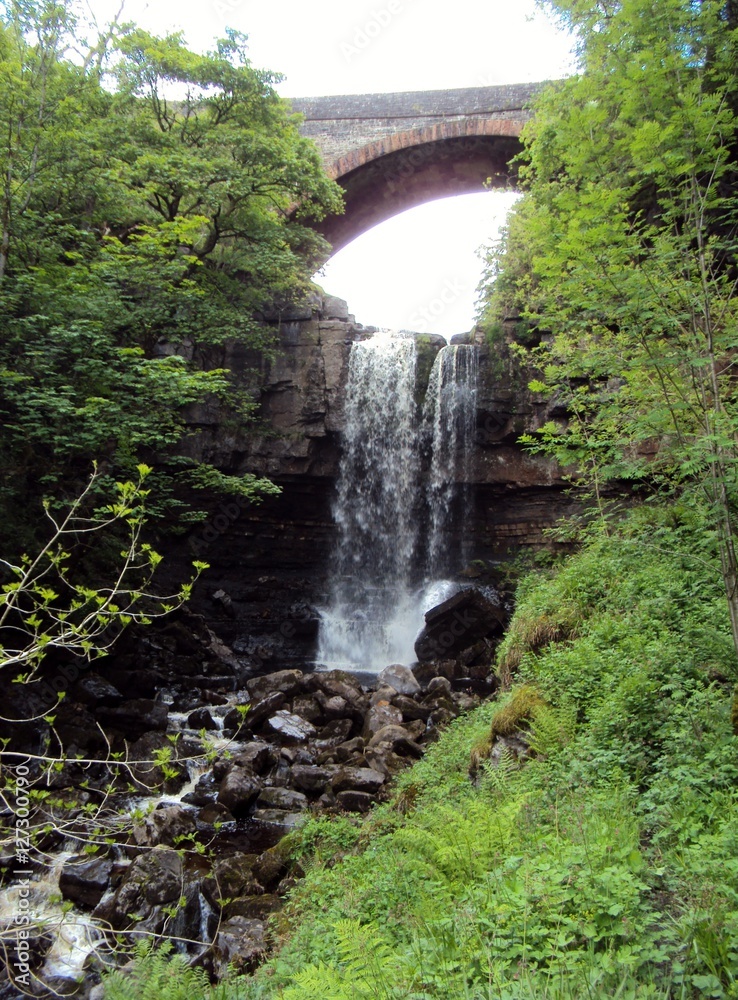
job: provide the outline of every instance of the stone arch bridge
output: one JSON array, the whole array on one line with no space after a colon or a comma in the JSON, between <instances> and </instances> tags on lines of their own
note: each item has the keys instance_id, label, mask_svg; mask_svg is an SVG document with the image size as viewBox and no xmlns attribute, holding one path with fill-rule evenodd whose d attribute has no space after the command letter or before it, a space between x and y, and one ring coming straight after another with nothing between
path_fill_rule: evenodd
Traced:
<instances>
[{"instance_id":1,"label":"stone arch bridge","mask_svg":"<svg viewBox=\"0 0 738 1000\"><path fill-rule=\"evenodd\" d=\"M544 87L543 82L453 90L291 99L293 109L303 115L302 134L316 141L329 173L345 189L346 213L341 216L330 216L317 226L336 251L373 226L406 209L440 197L483 190L488 180L495 187L509 186L512 176L510 161L520 148L519 134L532 113L527 109L533 97Z\"/></svg>"}]
</instances>

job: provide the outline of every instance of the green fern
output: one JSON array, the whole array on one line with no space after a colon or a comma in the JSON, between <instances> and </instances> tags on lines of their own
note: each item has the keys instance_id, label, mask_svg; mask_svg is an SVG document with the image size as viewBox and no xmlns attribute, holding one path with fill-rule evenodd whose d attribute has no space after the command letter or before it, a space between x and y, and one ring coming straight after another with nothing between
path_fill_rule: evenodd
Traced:
<instances>
[{"instance_id":1,"label":"green fern","mask_svg":"<svg viewBox=\"0 0 738 1000\"><path fill-rule=\"evenodd\" d=\"M565 747L573 741L576 730L576 709L572 706L564 706L556 708L543 704L534 711L528 742L532 751L537 758L544 760L555 758L561 751Z\"/></svg>"},{"instance_id":2,"label":"green fern","mask_svg":"<svg viewBox=\"0 0 738 1000\"><path fill-rule=\"evenodd\" d=\"M189 968L184 957L171 955L171 948L165 946L156 952L149 947L140 946L136 962L126 967L125 971L116 971L106 976L103 984L105 1000L213 1000L213 993L206 973L201 969Z\"/></svg>"},{"instance_id":3,"label":"green fern","mask_svg":"<svg viewBox=\"0 0 738 1000\"><path fill-rule=\"evenodd\" d=\"M334 968L323 963L309 966L294 977L293 984L284 991L284 1000L400 1000L409 994L397 981L398 969L396 957L379 929L373 924L361 925L357 920L343 920L336 923L337 952L340 968Z\"/></svg>"}]
</instances>

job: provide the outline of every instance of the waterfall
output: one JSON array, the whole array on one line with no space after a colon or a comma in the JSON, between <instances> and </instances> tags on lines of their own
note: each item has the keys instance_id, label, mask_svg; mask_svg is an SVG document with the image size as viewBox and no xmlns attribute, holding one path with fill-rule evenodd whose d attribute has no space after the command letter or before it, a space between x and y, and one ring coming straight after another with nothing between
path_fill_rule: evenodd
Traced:
<instances>
[{"instance_id":1,"label":"waterfall","mask_svg":"<svg viewBox=\"0 0 738 1000\"><path fill-rule=\"evenodd\" d=\"M333 559L328 607L321 611L318 663L374 673L390 663L412 663L415 658L413 646L425 610L445 597L444 588L437 585L438 577L451 566L447 552L458 484L467 478L469 449L474 433L476 378L476 350L471 347L446 347L437 355L420 420L416 400L416 343L412 335L385 331L352 346L346 394L345 427L337 493L333 511L339 537ZM420 459L424 440L430 443L429 473L424 475Z\"/></svg>"},{"instance_id":2,"label":"waterfall","mask_svg":"<svg viewBox=\"0 0 738 1000\"><path fill-rule=\"evenodd\" d=\"M452 547L449 535L453 526L460 530L462 541L462 558L464 558L465 519L468 509L467 497L472 451L476 426L477 352L473 346L453 345L442 349L436 357L431 373L424 408L423 421L426 435L430 440L430 468L426 484L428 527L426 558L426 578L429 582L445 575L451 570L450 558Z\"/></svg>"}]
</instances>

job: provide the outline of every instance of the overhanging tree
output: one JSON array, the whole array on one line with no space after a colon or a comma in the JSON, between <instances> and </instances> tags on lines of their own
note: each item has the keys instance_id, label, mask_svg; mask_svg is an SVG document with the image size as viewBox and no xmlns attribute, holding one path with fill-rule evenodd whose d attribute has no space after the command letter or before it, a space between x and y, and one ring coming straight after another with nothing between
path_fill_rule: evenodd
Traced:
<instances>
[{"instance_id":1,"label":"overhanging tree","mask_svg":"<svg viewBox=\"0 0 738 1000\"><path fill-rule=\"evenodd\" d=\"M544 426L538 444L567 464L575 462L593 479L661 477L672 483L698 483L708 504L717 536L735 646L738 651L738 570L735 523L738 416L734 358L738 342L738 193L737 182L738 34L733 4L672 0L601 3L562 0L551 5L579 35L582 73L550 90L538 103L535 119L525 132L524 202L511 220L504 245L490 261L495 309L522 314L545 338L531 356L543 373L533 388L556 393L569 404L568 423Z\"/></svg>"},{"instance_id":2,"label":"overhanging tree","mask_svg":"<svg viewBox=\"0 0 738 1000\"><path fill-rule=\"evenodd\" d=\"M8 545L14 545L26 510L36 517L43 492L77 494L93 459L101 460L113 475L126 478L141 460L156 466L150 482L175 481L183 468L175 450L186 428L186 406L216 395L240 422L253 415L253 402L223 368L223 343L234 338L255 349L269 348L259 311L301 296L326 253L325 241L293 216L297 204L303 219L340 209L339 188L325 176L315 147L299 135L297 121L272 88L278 77L249 66L245 37L232 32L206 56L190 52L178 35L159 40L130 26L103 30L81 55L71 52L83 28L75 19L71 0L5 0L0 5L0 285L0 445L3 473L0 504ZM231 486L254 497L266 484L252 478Z\"/></svg>"}]
</instances>

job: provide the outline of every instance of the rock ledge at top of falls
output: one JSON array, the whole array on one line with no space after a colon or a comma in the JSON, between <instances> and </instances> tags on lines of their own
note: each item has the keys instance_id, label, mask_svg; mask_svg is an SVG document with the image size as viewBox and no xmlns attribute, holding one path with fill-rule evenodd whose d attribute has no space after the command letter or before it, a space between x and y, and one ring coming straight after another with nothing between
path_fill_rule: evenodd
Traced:
<instances>
[{"instance_id":1,"label":"rock ledge at top of falls","mask_svg":"<svg viewBox=\"0 0 738 1000\"><path fill-rule=\"evenodd\" d=\"M247 472L270 476L299 475L335 476L338 452L330 438L342 428L344 395L351 344L371 336L376 330L356 323L345 300L313 292L299 305L263 314L262 320L267 337L273 335L278 348L270 358L242 343L229 340L216 366L230 369L238 386L255 394L259 405L259 419L253 424L233 428L217 400L190 408L187 420L194 432L184 445L189 457L207 461L234 474Z\"/></svg>"}]
</instances>

